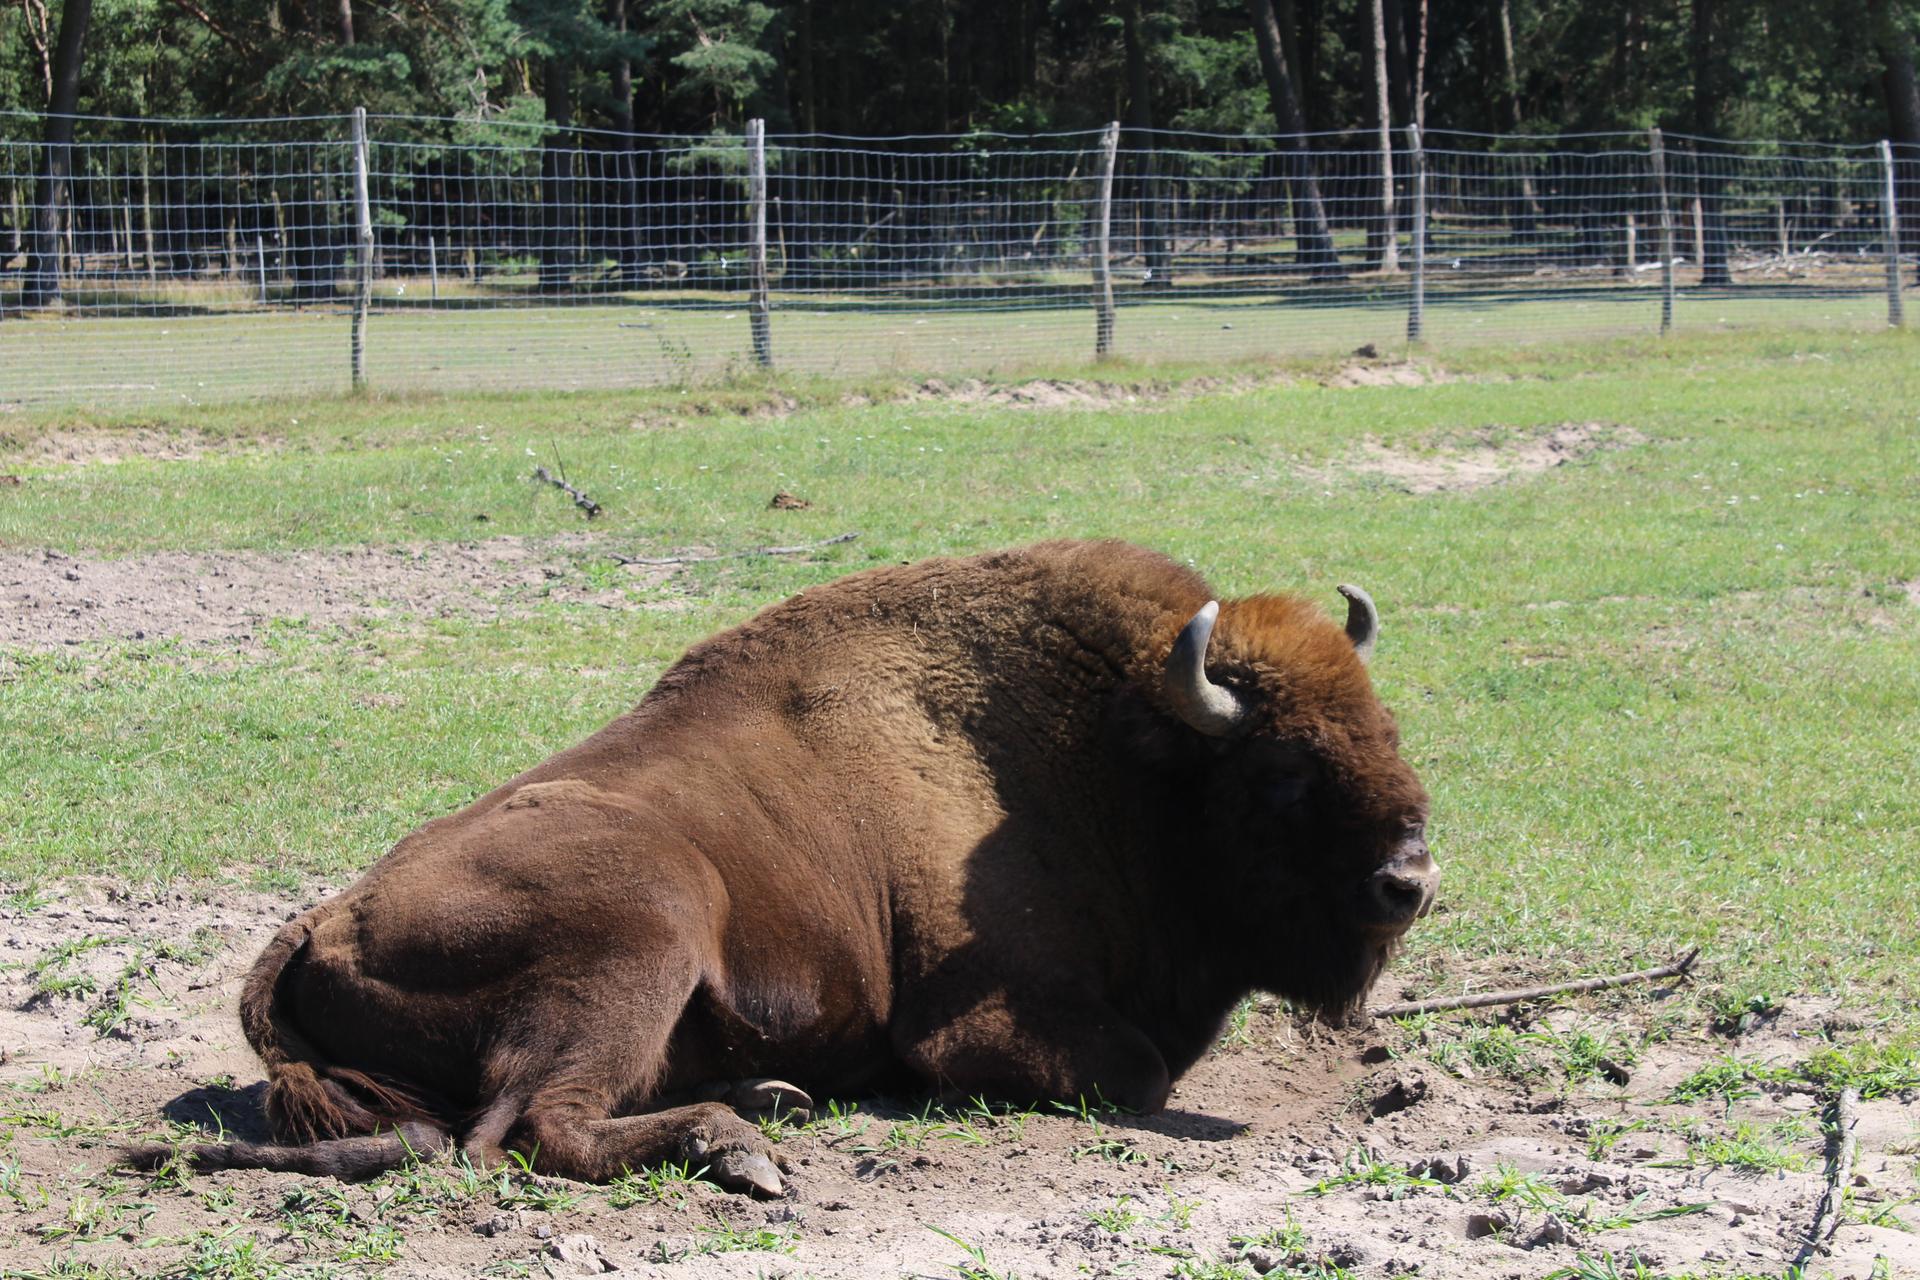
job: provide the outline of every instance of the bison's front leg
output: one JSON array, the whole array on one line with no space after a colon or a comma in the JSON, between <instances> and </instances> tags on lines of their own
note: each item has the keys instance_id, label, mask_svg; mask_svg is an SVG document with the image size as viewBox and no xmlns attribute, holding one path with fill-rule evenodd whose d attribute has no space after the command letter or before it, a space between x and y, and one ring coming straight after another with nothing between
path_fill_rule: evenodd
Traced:
<instances>
[{"instance_id":1,"label":"bison's front leg","mask_svg":"<svg viewBox=\"0 0 1920 1280\"><path fill-rule=\"evenodd\" d=\"M1100 1001L1069 992L1014 993L1002 988L959 1012L936 1006L895 1020L895 1044L903 1060L935 1088L950 1095L1021 1102L1093 1100L1097 1098L1144 1114L1162 1109L1170 1093L1170 1075L1163 1056L1146 1035Z\"/></svg>"}]
</instances>

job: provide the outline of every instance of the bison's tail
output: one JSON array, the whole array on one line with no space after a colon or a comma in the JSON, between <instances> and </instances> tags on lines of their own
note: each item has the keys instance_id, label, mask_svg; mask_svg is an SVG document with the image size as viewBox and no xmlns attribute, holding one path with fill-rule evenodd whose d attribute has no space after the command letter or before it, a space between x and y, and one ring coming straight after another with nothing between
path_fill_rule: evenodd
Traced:
<instances>
[{"instance_id":1,"label":"bison's tail","mask_svg":"<svg viewBox=\"0 0 1920 1280\"><path fill-rule=\"evenodd\" d=\"M298 1145L259 1144L244 1142L189 1144L178 1147L157 1143L134 1144L126 1148L123 1156L130 1166L154 1172L177 1158L201 1170L254 1168L356 1180L374 1177L406 1164L411 1159L439 1154L452 1144L451 1134L439 1125L427 1122L407 1122L379 1134L322 1140Z\"/></svg>"},{"instance_id":2,"label":"bison's tail","mask_svg":"<svg viewBox=\"0 0 1920 1280\"><path fill-rule=\"evenodd\" d=\"M302 1144L373 1133L408 1123L434 1123L433 1109L406 1086L329 1062L303 1034L291 1015L287 982L327 907L323 905L285 925L262 953L249 974L240 999L240 1019L244 1033L268 1071L266 1114L273 1133L283 1141Z\"/></svg>"},{"instance_id":3,"label":"bison's tail","mask_svg":"<svg viewBox=\"0 0 1920 1280\"><path fill-rule=\"evenodd\" d=\"M239 1004L243 1031L268 1071L265 1113L278 1145L234 1142L173 1147L148 1143L128 1149L127 1159L137 1167L156 1168L179 1155L201 1168L260 1168L351 1177L370 1177L405 1163L412 1155L437 1153L449 1143L449 1129L420 1097L405 1086L327 1061L293 1022L286 984L326 906L297 917L278 932L250 971Z\"/></svg>"}]
</instances>

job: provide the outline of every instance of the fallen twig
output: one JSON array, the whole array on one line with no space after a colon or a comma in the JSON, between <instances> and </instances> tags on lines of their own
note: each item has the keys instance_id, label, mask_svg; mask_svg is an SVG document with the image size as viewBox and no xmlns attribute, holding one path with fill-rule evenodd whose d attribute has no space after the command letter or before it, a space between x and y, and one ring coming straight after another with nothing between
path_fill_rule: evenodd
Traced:
<instances>
[{"instance_id":1,"label":"fallen twig","mask_svg":"<svg viewBox=\"0 0 1920 1280\"><path fill-rule=\"evenodd\" d=\"M1793 1263L1794 1269L1803 1269L1825 1246L1839 1226L1845 1199L1845 1189L1856 1156L1859 1093L1854 1087L1842 1088L1832 1107L1835 1136L1837 1146L1827 1172L1827 1184L1819 1203L1813 1223Z\"/></svg>"},{"instance_id":2,"label":"fallen twig","mask_svg":"<svg viewBox=\"0 0 1920 1280\"><path fill-rule=\"evenodd\" d=\"M735 558L793 555L852 541L859 536L858 531L851 531L815 542L785 546L771 546L738 551L659 557L629 557L614 555L614 560L621 565L663 566L696 563Z\"/></svg>"},{"instance_id":3,"label":"fallen twig","mask_svg":"<svg viewBox=\"0 0 1920 1280\"><path fill-rule=\"evenodd\" d=\"M562 490L571 497L575 506L583 510L590 520L602 512L601 506L582 491L574 487L564 479L555 475L543 466L536 466L533 473L533 478L538 481L542 481Z\"/></svg>"},{"instance_id":4,"label":"fallen twig","mask_svg":"<svg viewBox=\"0 0 1920 1280\"><path fill-rule=\"evenodd\" d=\"M1599 990L1644 981L1687 975L1699 955L1699 947L1694 947L1670 963L1645 970L1528 988L1393 1004L1370 1009L1369 1014L1375 1018L1401 1017L1445 1010L1478 1008L1513 1004L1554 995Z\"/></svg>"}]
</instances>

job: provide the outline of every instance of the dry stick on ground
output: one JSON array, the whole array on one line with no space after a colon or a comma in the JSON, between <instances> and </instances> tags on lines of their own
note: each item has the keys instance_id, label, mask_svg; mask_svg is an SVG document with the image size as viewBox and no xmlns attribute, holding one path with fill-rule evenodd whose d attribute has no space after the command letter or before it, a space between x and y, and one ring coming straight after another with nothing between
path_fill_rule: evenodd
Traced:
<instances>
[{"instance_id":1,"label":"dry stick on ground","mask_svg":"<svg viewBox=\"0 0 1920 1280\"><path fill-rule=\"evenodd\" d=\"M782 546L772 546L739 551L659 557L637 557L613 556L616 562L623 565L662 566L696 563L735 558L793 555L852 541L860 535L857 530L811 543Z\"/></svg>"},{"instance_id":2,"label":"dry stick on ground","mask_svg":"<svg viewBox=\"0 0 1920 1280\"><path fill-rule=\"evenodd\" d=\"M1845 1198L1845 1189L1856 1156L1859 1094L1856 1088L1848 1087L1841 1090L1833 1105L1833 1119L1837 1148L1828 1171L1827 1184L1822 1196L1812 1225L1793 1263L1793 1268L1802 1269L1825 1247L1839 1225Z\"/></svg>"},{"instance_id":3,"label":"dry stick on ground","mask_svg":"<svg viewBox=\"0 0 1920 1280\"><path fill-rule=\"evenodd\" d=\"M1529 988L1408 1002L1377 1007L1368 1011L1373 1018L1402 1017L1444 1010L1477 1008L1513 1004L1554 995L1599 990L1638 982L1687 975L1699 955L1699 947L1694 947L1669 964L1638 971Z\"/></svg>"},{"instance_id":4,"label":"dry stick on ground","mask_svg":"<svg viewBox=\"0 0 1920 1280\"><path fill-rule=\"evenodd\" d=\"M585 511L589 519L597 516L602 510L601 506L582 491L576 488L562 478L556 476L543 466L536 466L532 477L537 481L542 481L562 490L572 497L574 505Z\"/></svg>"}]
</instances>

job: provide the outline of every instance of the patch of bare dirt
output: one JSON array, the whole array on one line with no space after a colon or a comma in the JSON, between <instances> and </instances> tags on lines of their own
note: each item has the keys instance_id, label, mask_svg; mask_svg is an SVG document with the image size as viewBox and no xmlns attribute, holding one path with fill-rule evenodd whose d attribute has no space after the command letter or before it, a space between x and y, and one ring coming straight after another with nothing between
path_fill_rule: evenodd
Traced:
<instances>
[{"instance_id":1,"label":"patch of bare dirt","mask_svg":"<svg viewBox=\"0 0 1920 1280\"><path fill-rule=\"evenodd\" d=\"M241 444L189 429L164 430L146 427L107 429L60 428L39 432L23 439L0 432L0 456L29 463L78 465L115 464L130 460L182 461L197 458L213 452L258 452L264 445L258 438Z\"/></svg>"},{"instance_id":2,"label":"patch of bare dirt","mask_svg":"<svg viewBox=\"0 0 1920 1280\"><path fill-rule=\"evenodd\" d=\"M1920 607L1920 578L1916 578L1896 585L1903 592L1910 604Z\"/></svg>"},{"instance_id":3,"label":"patch of bare dirt","mask_svg":"<svg viewBox=\"0 0 1920 1280\"><path fill-rule=\"evenodd\" d=\"M1319 379L1321 385L1335 389L1347 389L1373 387L1416 387L1455 381L1455 376L1426 360L1390 360L1361 357L1349 361Z\"/></svg>"},{"instance_id":4,"label":"patch of bare dirt","mask_svg":"<svg viewBox=\"0 0 1920 1280\"><path fill-rule=\"evenodd\" d=\"M1544 472L1598 452L1645 444L1646 436L1631 427L1608 422L1570 422L1540 430L1518 431L1493 428L1464 438L1454 437L1429 449L1406 449L1368 439L1357 455L1326 469L1311 472L1309 477L1324 484L1346 474L1374 477L1414 495L1469 491Z\"/></svg>"},{"instance_id":5,"label":"patch of bare dirt","mask_svg":"<svg viewBox=\"0 0 1920 1280\"><path fill-rule=\"evenodd\" d=\"M0 648L53 648L102 639L176 639L198 644L251 647L264 626L278 618L325 626L392 617L501 616L550 600L608 607L630 607L631 593L660 587L672 569L628 564L589 578L576 559L593 547L588 537L539 541L500 537L473 543L272 552L156 552L120 559L99 559L51 551L0 551ZM671 601L649 599L645 607L671 606Z\"/></svg>"},{"instance_id":6,"label":"patch of bare dirt","mask_svg":"<svg viewBox=\"0 0 1920 1280\"><path fill-rule=\"evenodd\" d=\"M909 401L934 401L951 404L1038 410L1111 407L1168 398L1169 387L1155 388L1100 382L1054 379L1042 379L1016 383L989 383L974 379L944 380L931 378L916 385L903 396Z\"/></svg>"},{"instance_id":7,"label":"patch of bare dirt","mask_svg":"<svg viewBox=\"0 0 1920 1280\"><path fill-rule=\"evenodd\" d=\"M1800 1001L1736 1041L1686 1034L1649 1048L1620 1084L1474 1070L1469 1062L1391 1028L1310 1035L1266 1009L1192 1071L1162 1116L925 1113L918 1099L863 1099L781 1138L795 1174L789 1199L755 1203L700 1184L637 1204L598 1188L500 1171L473 1181L445 1163L358 1186L255 1171L196 1174L185 1182L108 1176L118 1142L159 1132L162 1115L186 1127L261 1135L259 1068L242 1040L233 1009L246 968L279 923L325 891L318 884L285 896L236 891L146 897L79 885L0 909L0 1130L14 1195L0 1198L0 1249L14 1268L91 1265L150 1274L228 1250L251 1249L252 1264L382 1260L389 1275L942 1276L979 1254L980 1274L1169 1276L1177 1264L1231 1263L1234 1276L1331 1262L1362 1278L1408 1274L1450 1280L1544 1276L1588 1258L1639 1259L1657 1273L1778 1274L1792 1256L1824 1184L1815 1100L1787 1091L1674 1106L1667 1096L1691 1072L1733 1050L1746 1060L1789 1064L1825 1043L1835 1011ZM1882 1255L1898 1276L1920 1266L1918 1239L1892 1224L1912 1186L1919 1106L1889 1097L1864 1108L1850 1203L1879 1226L1848 1219L1814 1274L1866 1277ZM1701 1158L1688 1135L1729 1134L1741 1125L1777 1144L1794 1167L1753 1175ZM1565 1008L1514 1029L1539 1042L1567 1042L1591 1017Z\"/></svg>"}]
</instances>

